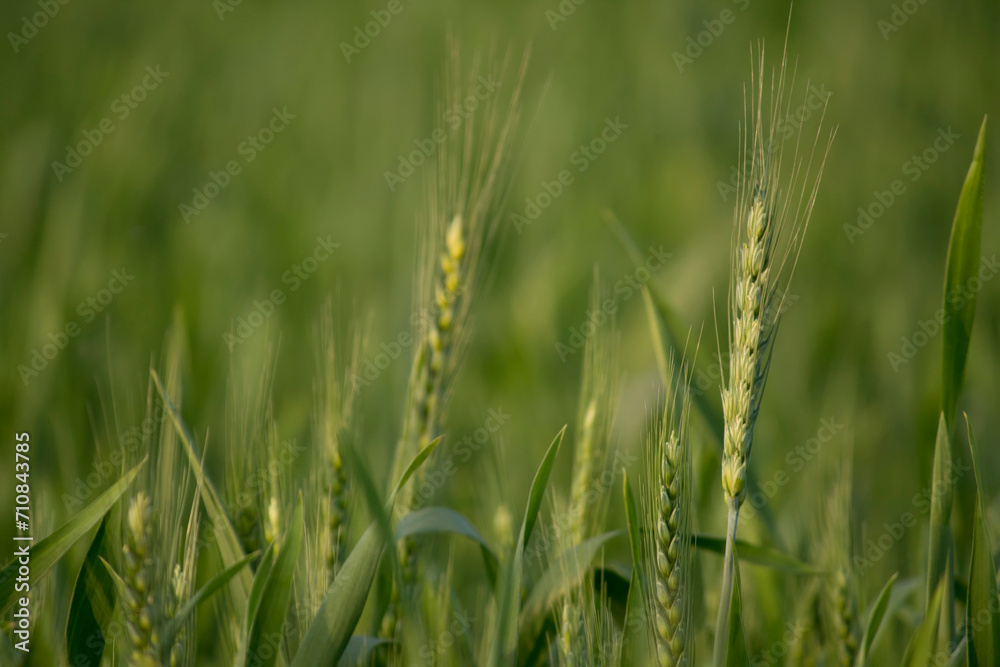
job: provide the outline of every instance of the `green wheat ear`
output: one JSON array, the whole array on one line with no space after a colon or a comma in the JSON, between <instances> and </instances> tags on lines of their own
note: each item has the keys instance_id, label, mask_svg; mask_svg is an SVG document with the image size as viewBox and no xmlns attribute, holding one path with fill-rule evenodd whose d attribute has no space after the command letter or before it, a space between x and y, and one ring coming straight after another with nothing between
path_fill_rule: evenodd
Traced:
<instances>
[{"instance_id":1,"label":"green wheat ear","mask_svg":"<svg viewBox=\"0 0 1000 667\"><path fill-rule=\"evenodd\" d=\"M689 432L689 372L685 367L667 389L662 415L648 431L645 446L645 474L640 485L640 499L645 537L644 570L650 574L646 583L645 600L655 659L658 667L674 667L691 664L690 652L691 616L690 570L692 555L692 500ZM672 359L668 361L669 377L674 377L674 363Z\"/></svg>"},{"instance_id":2,"label":"green wheat ear","mask_svg":"<svg viewBox=\"0 0 1000 667\"><path fill-rule=\"evenodd\" d=\"M729 356L728 372L722 394L724 429L721 480L728 513L722 584L716 627L715 661L719 666L727 663L730 612L733 598L736 535L739 511L746 497L747 473L758 414L764 392L783 306L813 209L826 158L835 132L830 133L825 149L820 149L822 115L813 140L800 153L801 129L797 132L793 155L784 162L784 122L791 112L791 99L785 97L786 84L794 89L794 76L786 83L787 43L778 71L772 72L769 96L765 100L763 47L759 49L757 69L751 77L747 119L741 130L741 163L734 216L727 326Z\"/></svg>"},{"instance_id":3,"label":"green wheat ear","mask_svg":"<svg viewBox=\"0 0 1000 667\"><path fill-rule=\"evenodd\" d=\"M605 324L588 337L585 346L582 378L576 424L576 437L574 445L574 457L569 509L569 536L571 544L578 544L590 536L596 524L603 519L607 494L600 494L596 502L590 493L597 479L611 463L612 450L610 440L620 382L617 356L618 334L613 315ZM609 293L602 288L596 268L590 295L590 312L601 308Z\"/></svg>"},{"instance_id":4,"label":"green wheat ear","mask_svg":"<svg viewBox=\"0 0 1000 667\"><path fill-rule=\"evenodd\" d=\"M395 453L393 478L398 478L406 462L441 433L448 399L470 334L470 312L475 296L487 278L503 204L510 183L512 146L520 118L521 88L529 58L526 52L512 78L513 59L509 52L499 64L490 68L493 78L504 83L513 78L513 87L502 85L462 125L449 127L448 136L429 175L427 202L419 230L419 261L414 292L415 354L409 382L401 436ZM415 579L416 540L405 538L397 549L404 581L394 583L379 635L383 638L399 637L399 609L406 591ZM481 69L477 59L467 79L460 73L458 51L452 45L439 112L440 118L475 89ZM417 498L412 490L420 486L428 466L422 467L401 492L396 507L415 509Z\"/></svg>"}]
</instances>

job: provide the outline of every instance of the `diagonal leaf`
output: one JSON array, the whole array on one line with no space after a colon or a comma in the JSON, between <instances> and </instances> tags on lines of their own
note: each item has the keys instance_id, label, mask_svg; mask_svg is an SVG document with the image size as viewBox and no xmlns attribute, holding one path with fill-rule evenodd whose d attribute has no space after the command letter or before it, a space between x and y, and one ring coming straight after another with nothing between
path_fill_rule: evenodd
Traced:
<instances>
[{"instance_id":1,"label":"diagonal leaf","mask_svg":"<svg viewBox=\"0 0 1000 667\"><path fill-rule=\"evenodd\" d=\"M195 593L178 611L171 621L171 629L167 631L167 636L174 637L180 631L181 627L189 615L202 603L223 587L244 567L260 554L255 552L246 556L235 564L225 569L214 576Z\"/></svg>"},{"instance_id":2,"label":"diagonal leaf","mask_svg":"<svg viewBox=\"0 0 1000 667\"><path fill-rule=\"evenodd\" d=\"M980 477L977 448L974 435L966 414L966 422L977 490L977 497L973 530L973 540L966 622L966 633L969 667L986 667L1000 664L1000 602L996 580L996 569L986 523L983 503L984 491Z\"/></svg>"},{"instance_id":3,"label":"diagonal leaf","mask_svg":"<svg viewBox=\"0 0 1000 667\"><path fill-rule=\"evenodd\" d=\"M214 534L224 567L231 567L245 557L241 543L217 490L204 471L202 460L195 448L195 440L180 414L169 398L156 371L150 370L151 376L168 413L178 432L191 468L201 491L200 495L210 523L214 528ZM241 569L235 577L230 581L229 590L232 602L238 614L245 612L250 589L253 584L253 576L248 569Z\"/></svg>"},{"instance_id":4,"label":"diagonal leaf","mask_svg":"<svg viewBox=\"0 0 1000 667\"><path fill-rule=\"evenodd\" d=\"M855 663L856 667L866 667L871 647L887 610L893 587L898 577L898 573L894 573L882 589L869 615L865 630Z\"/></svg>"},{"instance_id":5,"label":"diagonal leaf","mask_svg":"<svg viewBox=\"0 0 1000 667\"><path fill-rule=\"evenodd\" d=\"M251 624L248 636L245 665L257 667L273 667L279 655L283 634L283 629L292 592L293 579L303 539L304 525L304 514L303 501L300 495L288 532L276 554L274 562L261 594L256 616Z\"/></svg>"},{"instance_id":6,"label":"diagonal leaf","mask_svg":"<svg viewBox=\"0 0 1000 667\"><path fill-rule=\"evenodd\" d=\"M69 611L66 632L66 648L70 664L100 664L106 643L105 632L113 614L116 602L115 583L99 559L105 552L105 539L108 515L104 515L77 576Z\"/></svg>"},{"instance_id":7,"label":"diagonal leaf","mask_svg":"<svg viewBox=\"0 0 1000 667\"><path fill-rule=\"evenodd\" d=\"M73 545L98 523L117 501L134 479L145 462L145 458L99 496L89 505L47 537L41 540L29 548L32 584L36 584L45 573L58 562ZM15 587L19 564L18 558L14 558L0 573L0 615L5 614L15 604Z\"/></svg>"},{"instance_id":8,"label":"diagonal leaf","mask_svg":"<svg viewBox=\"0 0 1000 667\"><path fill-rule=\"evenodd\" d=\"M521 648L526 651L535 645L554 604L575 587L591 568L591 563L609 540L622 535L624 531L612 531L588 539L563 551L548 567L540 579L536 582L523 606L520 621Z\"/></svg>"},{"instance_id":9,"label":"diagonal leaf","mask_svg":"<svg viewBox=\"0 0 1000 667\"><path fill-rule=\"evenodd\" d=\"M254 575L252 586L249 593L247 604L247 614L245 626L245 631L248 632L253 620L256 616L262 593L269 574L274 562L276 543L272 543L267 547Z\"/></svg>"},{"instance_id":10,"label":"diagonal leaf","mask_svg":"<svg viewBox=\"0 0 1000 667\"><path fill-rule=\"evenodd\" d=\"M961 390L975 312L977 288L972 289L980 268L980 246L984 191L986 118L984 117L978 136L972 161L962 188L951 231L945 277L942 333L943 343L942 372L942 407L950 432L952 432L957 401Z\"/></svg>"}]
</instances>

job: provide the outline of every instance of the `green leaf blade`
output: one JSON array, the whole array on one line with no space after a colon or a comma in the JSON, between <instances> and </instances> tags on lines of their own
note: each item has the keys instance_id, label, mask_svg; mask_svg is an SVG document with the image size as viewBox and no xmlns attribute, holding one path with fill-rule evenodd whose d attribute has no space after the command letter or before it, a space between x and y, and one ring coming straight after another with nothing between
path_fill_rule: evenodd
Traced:
<instances>
[{"instance_id":1,"label":"green leaf blade","mask_svg":"<svg viewBox=\"0 0 1000 667\"><path fill-rule=\"evenodd\" d=\"M972 161L962 188L951 231L945 277L942 333L943 343L942 372L942 406L950 431L953 424L956 407L962 384L975 313L977 289L972 289L973 279L978 279L985 176L986 132L987 121L984 117L978 136Z\"/></svg>"}]
</instances>

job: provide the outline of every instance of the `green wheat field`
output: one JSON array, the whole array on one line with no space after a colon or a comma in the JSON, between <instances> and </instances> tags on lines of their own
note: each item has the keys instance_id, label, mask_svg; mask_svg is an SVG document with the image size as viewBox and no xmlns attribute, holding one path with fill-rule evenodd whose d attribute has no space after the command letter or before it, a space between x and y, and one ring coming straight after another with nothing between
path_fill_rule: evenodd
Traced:
<instances>
[{"instance_id":1,"label":"green wheat field","mask_svg":"<svg viewBox=\"0 0 1000 667\"><path fill-rule=\"evenodd\" d=\"M318 667L1000 666L1000 180L1000 4L983 0L840 2L546 0L466 3L444 0L128 3L76 0L12 0L1 7L0 125L0 667Z\"/></svg>"}]
</instances>

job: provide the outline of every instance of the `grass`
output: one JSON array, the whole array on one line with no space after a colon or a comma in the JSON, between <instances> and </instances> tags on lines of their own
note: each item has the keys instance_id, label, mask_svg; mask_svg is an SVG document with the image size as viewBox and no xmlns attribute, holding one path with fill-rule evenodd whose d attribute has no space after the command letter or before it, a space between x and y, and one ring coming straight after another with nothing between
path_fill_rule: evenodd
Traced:
<instances>
[{"instance_id":1,"label":"grass","mask_svg":"<svg viewBox=\"0 0 1000 667\"><path fill-rule=\"evenodd\" d=\"M623 380L621 329L614 317L589 335L583 352L572 433L532 424L532 442L514 451L503 432L489 433L467 469L450 401L467 389L461 376L470 342L484 333L473 317L485 299L497 265L502 217L522 151L521 107L527 60L504 55L494 69L452 67L441 83L444 109L465 98L484 70L509 85L450 134L428 175L412 304L412 350L402 410L381 402L368 404L354 382L371 348L368 331L326 303L316 317L314 381L295 380L311 392L306 444L285 446L281 422L291 417L274 382L281 369L282 346L267 334L257 365L231 366L222 438L186 421L198 413L184 379L190 374L189 323L176 314L161 359L152 363L142 411L155 425L122 460L120 481L33 548L40 577L88 534L87 556L75 574L71 600L49 593L37 617L69 618L55 645L56 661L151 665L582 665L811 664L935 664L993 665L1000 652L1000 617L991 534L989 475L982 474L971 420L964 439L956 425L976 304L954 311L956 325L942 330L941 406L930 493L935 503L926 521L927 557L911 560L906 579L862 577L856 564L867 548L855 506L855 446L848 437L823 454L823 474L792 489L806 519L782 514L779 533L753 524L738 535L741 506L780 478L750 467L788 436L772 425L757 429L769 406L762 398L775 356L780 318L815 204L829 144L801 131L787 154L779 123L793 108L794 75L783 60L771 71L758 52L740 142L744 168L738 179L726 320L727 371L720 383L720 423L714 424L713 404L691 395L692 377L705 377L698 349L671 349L666 329L681 320L657 279L641 287L654 334L647 368L658 362L661 377L638 390ZM978 271L983 210L986 126L984 121L952 226L943 297ZM391 459L373 447L365 416L372 413L399 429ZM616 426L619 414L642 402L655 406L647 434ZM125 409L112 394L94 431L112 442ZM487 478L502 480L515 467L534 473L529 490L501 481L499 494L487 493ZM595 270L589 308L601 308L615 296ZM974 490L975 512L953 519L958 487ZM948 473L967 450L976 472L959 485ZM4 610L13 605L13 562L0 577ZM448 501L459 481L472 485L474 504ZM637 500L628 484L621 506L616 492L622 476L639 480ZM2 659L23 665L8 631ZM960 538L963 523L972 525L968 549ZM624 468L619 455L643 453ZM222 465L212 458L220 440Z\"/></svg>"}]
</instances>

